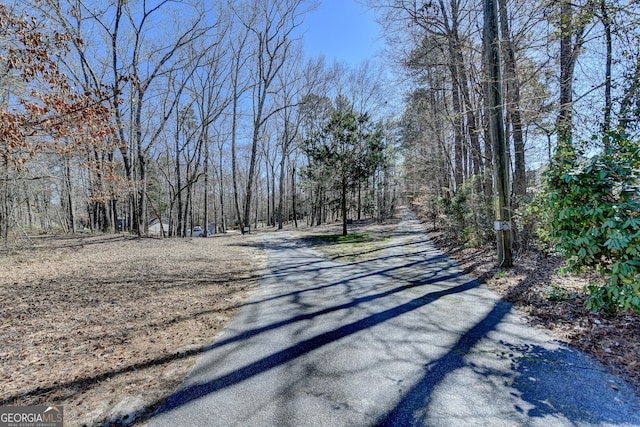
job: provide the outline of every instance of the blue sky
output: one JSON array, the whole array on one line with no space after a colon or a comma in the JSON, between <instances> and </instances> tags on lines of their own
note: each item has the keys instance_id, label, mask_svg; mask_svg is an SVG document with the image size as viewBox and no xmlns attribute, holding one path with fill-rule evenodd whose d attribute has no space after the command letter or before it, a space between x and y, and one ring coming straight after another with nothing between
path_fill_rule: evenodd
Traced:
<instances>
[{"instance_id":1,"label":"blue sky","mask_svg":"<svg viewBox=\"0 0 640 427\"><path fill-rule=\"evenodd\" d=\"M373 13L365 7L353 0L322 0L318 9L306 15L302 28L306 31L304 37L304 47L308 57L314 57L323 54L330 64L334 60L345 61L353 65L360 63L363 59L372 58L381 50L382 43L379 39L379 29L374 19Z\"/></svg>"}]
</instances>

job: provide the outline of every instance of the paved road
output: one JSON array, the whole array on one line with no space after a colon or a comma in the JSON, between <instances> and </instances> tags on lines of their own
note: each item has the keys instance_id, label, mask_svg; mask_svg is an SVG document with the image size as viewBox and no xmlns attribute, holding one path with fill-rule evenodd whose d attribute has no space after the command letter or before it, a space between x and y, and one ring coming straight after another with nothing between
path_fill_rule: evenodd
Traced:
<instances>
[{"instance_id":1,"label":"paved road","mask_svg":"<svg viewBox=\"0 0 640 427\"><path fill-rule=\"evenodd\" d=\"M527 325L509 304L465 274L424 239L420 224L408 212L387 249L369 254L370 260L346 263L332 261L283 232L265 236L271 270L262 280L260 288L246 304L217 343L201 359L185 382L152 419L150 426L586 426L640 425L640 398L627 385L584 354L559 345L541 331Z\"/></svg>"}]
</instances>

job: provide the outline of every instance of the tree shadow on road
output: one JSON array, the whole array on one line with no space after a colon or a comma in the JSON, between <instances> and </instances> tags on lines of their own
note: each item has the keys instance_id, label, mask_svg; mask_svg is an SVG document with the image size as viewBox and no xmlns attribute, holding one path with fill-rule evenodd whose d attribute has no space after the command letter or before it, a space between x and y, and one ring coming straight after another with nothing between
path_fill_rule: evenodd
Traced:
<instances>
[{"instance_id":1,"label":"tree shadow on road","mask_svg":"<svg viewBox=\"0 0 640 427\"><path fill-rule=\"evenodd\" d=\"M447 290L427 293L418 298L413 299L396 307L376 313L338 328L315 336L309 339L303 340L289 347L254 362L228 374L207 383L194 385L180 391L168 398L158 413L166 412L224 388L231 386L286 363L330 343L364 330L425 306L444 296L467 291L478 286L478 282L473 280Z\"/></svg>"},{"instance_id":2,"label":"tree shadow on road","mask_svg":"<svg viewBox=\"0 0 640 427\"><path fill-rule=\"evenodd\" d=\"M511 371L507 376L502 372L481 369L466 359L476 345L501 323L512 307L508 302L500 301L485 318L468 331L445 355L424 367L425 374L401 399L394 409L377 421L376 426L421 426L433 424L428 410L437 387L443 382L446 376L459 369L472 366L475 373L486 377L498 375L504 377L505 384L511 391L514 403L512 409L514 414L520 414L524 419L539 418L543 424L551 420L567 419L570 425L589 423L596 425L613 422L617 425L639 425L640 413L623 409L638 407L638 398L631 389L623 384L614 376L605 374L601 365L582 353L563 347L551 350L538 345L513 345L500 341L505 350L498 357L511 359ZM486 408L477 408L476 421L482 420ZM464 396L470 390L460 389L459 393ZM609 378L611 383L602 383L601 378ZM485 425L491 425L491 420L486 418Z\"/></svg>"},{"instance_id":3,"label":"tree shadow on road","mask_svg":"<svg viewBox=\"0 0 640 427\"><path fill-rule=\"evenodd\" d=\"M385 266L352 275L347 279L296 288L287 292L280 292L248 302L247 305L258 305L275 300L295 300L302 294L344 286L343 294L349 298L347 302L334 304L303 313L299 313L232 335L209 346L200 348L196 352L201 353L237 342L244 342L255 336L296 323L314 319L322 322L322 316L344 310L348 310L374 302L379 311L368 311L365 316L332 329L298 341L278 351L273 352L208 381L186 386L164 400L156 402L139 411L124 416L115 423L122 425L168 413L206 396L241 383L266 372L275 369L332 343L418 310L448 296L467 293L479 287L480 283L467 277L454 264L445 264L446 258L432 251L425 251L417 258L407 257L399 262L398 255L384 255L377 260ZM496 299L488 314L470 327L446 353L423 367L425 373L422 378L403 394L395 408L379 418L376 425L384 426L426 425L427 421L425 410L430 405L434 391L450 373L470 365L465 355L501 323L512 310L512 305ZM541 417L558 414L573 421L605 421L618 422L618 419L598 418L597 411L588 411L589 415L565 410L562 405L562 394L571 391L558 388L557 402L548 402L542 398L550 381L557 381L557 373L552 368L534 371L545 381L525 387L524 377L531 374L536 366L532 360L566 360L565 350L559 350L557 354L542 348L533 347L520 349L523 356L513 357L512 368L515 373L513 390L522 401L528 402L534 409L513 408L514 413L528 411L526 417ZM375 293L356 296L349 282L376 277L401 280L400 285L383 287ZM271 273L272 279L285 276L303 265L305 274L344 267L318 260L309 264L299 264L295 261L273 269ZM415 269L421 271L420 266L431 273L422 275L402 274L401 269ZM407 290L412 291L401 299L388 300ZM448 281L447 288L428 286ZM395 260L395 264L383 264L391 259ZM433 267L441 262L443 266ZM391 307L389 301L395 302Z\"/></svg>"},{"instance_id":4,"label":"tree shadow on road","mask_svg":"<svg viewBox=\"0 0 640 427\"><path fill-rule=\"evenodd\" d=\"M513 387L521 399L532 407L528 409L520 407L515 408L530 417L541 418L551 415L561 414L576 423L607 423L640 425L640 402L630 387L616 377L610 374L598 363L585 354L565 347L552 350L536 345L514 346L513 352L520 355L512 359L512 370L515 374ZM628 403L623 407L633 407L634 401L636 410L632 413L622 410L621 402ZM582 386L576 390L576 384Z\"/></svg>"},{"instance_id":5,"label":"tree shadow on road","mask_svg":"<svg viewBox=\"0 0 640 427\"><path fill-rule=\"evenodd\" d=\"M396 407L375 425L380 426L397 426L426 425L426 414L425 409L429 406L432 394L437 385L441 383L448 374L466 365L465 356L486 334L497 326L511 309L510 304L500 301L483 320L478 323L464 335L458 341L445 355L425 367L426 374L406 393Z\"/></svg>"}]
</instances>

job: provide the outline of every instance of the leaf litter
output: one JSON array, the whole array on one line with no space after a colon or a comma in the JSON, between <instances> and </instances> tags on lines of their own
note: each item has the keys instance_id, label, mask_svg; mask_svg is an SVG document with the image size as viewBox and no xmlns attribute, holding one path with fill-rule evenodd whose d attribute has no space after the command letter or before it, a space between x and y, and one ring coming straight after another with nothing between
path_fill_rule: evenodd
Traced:
<instances>
[{"instance_id":1,"label":"leaf litter","mask_svg":"<svg viewBox=\"0 0 640 427\"><path fill-rule=\"evenodd\" d=\"M65 426L96 425L125 423L134 418L139 410L150 410L179 385L205 347L220 334L255 286L265 261L262 250L237 236L230 235L192 239L140 239L109 235L90 236L45 236L32 238L33 245L25 249L12 251L0 257L0 372L0 405L22 405L57 404L65 406Z\"/></svg>"}]
</instances>

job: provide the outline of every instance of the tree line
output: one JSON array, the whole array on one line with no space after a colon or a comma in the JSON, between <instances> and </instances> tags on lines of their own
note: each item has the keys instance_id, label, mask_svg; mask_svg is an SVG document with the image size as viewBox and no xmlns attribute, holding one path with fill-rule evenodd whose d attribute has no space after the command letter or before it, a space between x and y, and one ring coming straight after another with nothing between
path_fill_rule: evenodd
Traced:
<instances>
[{"instance_id":1,"label":"tree line","mask_svg":"<svg viewBox=\"0 0 640 427\"><path fill-rule=\"evenodd\" d=\"M393 164L394 126L382 113L385 97L382 73L372 61L354 67L320 58L305 59L302 41L304 17L318 5L304 0L252 0L212 2L193 0L141 2L133 1L23 1L1 6L0 61L2 163L0 225L5 244L10 235L25 236L32 232L129 231L143 237L156 222L164 236L188 236L196 224L218 233L234 227L244 232L258 226L283 226L283 222L303 220L313 223L364 216L383 218L391 210L397 178ZM349 163L348 185L334 186L329 175L312 172L320 167L309 141L319 145L330 139L341 155L357 146L360 153L368 143L382 154L366 165ZM353 117L359 129L344 141L334 138L340 130L329 128L344 124L347 133L352 123L331 124L342 113ZM375 142L363 129L375 126Z\"/></svg>"},{"instance_id":2,"label":"tree line","mask_svg":"<svg viewBox=\"0 0 640 427\"><path fill-rule=\"evenodd\" d=\"M604 280L590 288L590 307L613 310L634 308L640 312L640 231L637 206L640 198L638 129L640 112L640 5L636 2L611 0L549 1L500 0L496 2L464 0L368 0L368 4L377 11L390 47L388 58L400 67L412 88L408 91L400 127L405 154L405 188L417 207L437 226L470 246L495 245L501 228L510 228L516 253L535 250L566 255L571 269L596 268ZM491 75L500 75L503 120L499 130L505 130L508 189L510 223L497 222L497 172L499 156L491 142ZM485 54L483 26L489 7L495 7L500 73L491 73L493 64Z\"/></svg>"},{"instance_id":3,"label":"tree line","mask_svg":"<svg viewBox=\"0 0 640 427\"><path fill-rule=\"evenodd\" d=\"M640 110L640 5L624 0L497 0L497 4L472 0L366 0L377 14L387 46L386 59L395 69L406 93L395 118L388 110L389 86L377 65L371 61L352 67L318 58L305 59L302 37L304 18L318 4L303 0L227 0L213 4L200 0L124 1L24 0L0 7L0 89L2 154L0 184L0 232L4 240L34 231L123 230L146 236L153 220L168 226L161 231L168 236L187 236L195 224L221 231L234 227L244 232L261 225L282 227L284 222L343 222L364 216L382 219L391 213L399 197L410 197L430 220L470 246L497 245L496 232L509 229L516 253L532 249L564 254L573 269L596 267L606 282L591 289L591 306L612 309L640 308L640 252L638 119ZM496 217L497 171L510 183L502 197L509 222ZM503 172L490 134L505 130L507 167ZM493 58L484 54L488 35L500 41ZM485 32L486 10L495 10L495 32ZM500 86L502 121L490 104Z\"/></svg>"}]
</instances>

